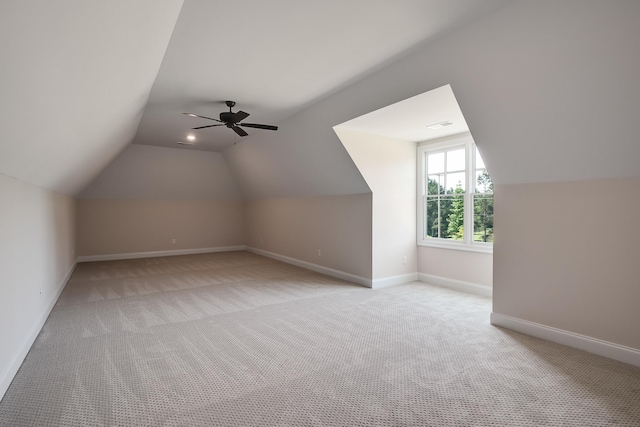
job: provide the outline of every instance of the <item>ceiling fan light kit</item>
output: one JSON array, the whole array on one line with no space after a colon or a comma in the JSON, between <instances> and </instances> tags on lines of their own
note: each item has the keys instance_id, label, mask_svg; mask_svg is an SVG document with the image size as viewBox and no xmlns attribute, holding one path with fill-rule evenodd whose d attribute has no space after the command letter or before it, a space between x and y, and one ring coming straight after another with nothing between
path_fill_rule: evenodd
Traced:
<instances>
[{"instance_id":1,"label":"ceiling fan light kit","mask_svg":"<svg viewBox=\"0 0 640 427\"><path fill-rule=\"evenodd\" d=\"M232 112L232 108L237 104L233 101L226 101L226 105L229 107L229 111L220 113L220 119L212 118L191 113L182 113L191 117L201 118L215 121L221 124L216 124L196 127L191 129L196 130L213 127L221 126L225 126L236 132L239 136L244 137L249 134L241 127L255 128L258 129L271 130L275 131L278 130L278 126L250 123L241 123L241 121L247 118L250 114L243 111Z\"/></svg>"}]
</instances>

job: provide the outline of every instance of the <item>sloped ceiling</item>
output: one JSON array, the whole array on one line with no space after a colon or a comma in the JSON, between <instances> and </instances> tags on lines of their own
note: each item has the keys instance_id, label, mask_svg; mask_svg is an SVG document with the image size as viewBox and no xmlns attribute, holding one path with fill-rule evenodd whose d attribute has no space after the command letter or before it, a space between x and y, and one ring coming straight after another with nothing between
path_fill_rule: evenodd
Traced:
<instances>
[{"instance_id":1,"label":"sloped ceiling","mask_svg":"<svg viewBox=\"0 0 640 427\"><path fill-rule=\"evenodd\" d=\"M78 197L82 199L174 200L235 200L243 198L221 154L213 152L191 151L135 144L131 144L109 165L105 168Z\"/></svg>"},{"instance_id":2,"label":"sloped ceiling","mask_svg":"<svg viewBox=\"0 0 640 427\"><path fill-rule=\"evenodd\" d=\"M281 125L278 132L256 131L233 146L234 134L226 129L209 129L196 149L221 150L243 195L250 198L283 197L364 192L368 189L331 127L411 97L450 84L470 129L497 184L613 178L639 175L640 139L636 124L640 111L640 25L640 2L635 0L493 1L404 0L396 2L359 0L308 3L289 0L232 3L187 0L180 13L181 2L171 0L92 2L65 0L53 1L0 2L0 53L3 63L0 81L0 173L68 194L78 194L135 136L135 143L155 145L175 144L193 126L203 124L180 114L184 110L205 115L218 114L218 102L231 98L257 122ZM173 38L168 40L181 12Z\"/></svg>"},{"instance_id":3,"label":"sloped ceiling","mask_svg":"<svg viewBox=\"0 0 640 427\"><path fill-rule=\"evenodd\" d=\"M251 114L246 122L276 124L314 102L385 65L407 50L427 40L434 40L502 4L504 0L332 0L312 1L286 0L234 2L230 1L186 0L155 83L134 143L174 147L190 133L190 128L216 123L180 114L186 112L216 118L220 112L227 111L224 100L237 101L234 111L243 110ZM224 127L216 127L193 132L197 137L197 145L190 149L219 151L227 149L238 139L234 132ZM270 138L265 131L246 129L252 136Z\"/></svg>"},{"instance_id":4,"label":"sloped ceiling","mask_svg":"<svg viewBox=\"0 0 640 427\"><path fill-rule=\"evenodd\" d=\"M413 142L421 142L459 134L468 133L469 129L450 85L446 85L371 112L336 126L336 128L345 129L357 132L378 135L398 140ZM442 127L434 126L443 123L447 125Z\"/></svg>"},{"instance_id":5,"label":"sloped ceiling","mask_svg":"<svg viewBox=\"0 0 640 427\"><path fill-rule=\"evenodd\" d=\"M304 109L281 123L283 132L246 141L225 151L224 155L245 194L253 198L279 197L324 191L323 183L337 192L354 190L356 178L341 186L330 159L336 159L337 171L341 170L338 139L329 128L419 94L450 84L468 125L496 184L512 184L590 180L640 176L640 132L637 123L640 112L640 25L640 2L621 0L613 2L573 0L541 0L533 2L524 0L512 2L435 41L427 43L394 62Z\"/></svg>"},{"instance_id":6,"label":"sloped ceiling","mask_svg":"<svg viewBox=\"0 0 640 427\"><path fill-rule=\"evenodd\" d=\"M0 173L46 188L68 194L75 194L88 184L133 138L182 5L179 0L92 1L72 0L40 1L0 1L0 94Z\"/></svg>"}]
</instances>

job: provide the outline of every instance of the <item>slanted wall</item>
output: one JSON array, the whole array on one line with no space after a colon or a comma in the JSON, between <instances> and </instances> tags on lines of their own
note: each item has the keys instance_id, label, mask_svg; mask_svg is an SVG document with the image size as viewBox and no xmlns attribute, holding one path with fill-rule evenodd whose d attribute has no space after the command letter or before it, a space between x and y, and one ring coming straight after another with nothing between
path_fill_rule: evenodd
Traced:
<instances>
[{"instance_id":1,"label":"slanted wall","mask_svg":"<svg viewBox=\"0 0 640 427\"><path fill-rule=\"evenodd\" d=\"M416 217L416 143L344 129L338 126L334 129L372 190L372 201L373 287L392 281L409 281L417 279Z\"/></svg>"}]
</instances>

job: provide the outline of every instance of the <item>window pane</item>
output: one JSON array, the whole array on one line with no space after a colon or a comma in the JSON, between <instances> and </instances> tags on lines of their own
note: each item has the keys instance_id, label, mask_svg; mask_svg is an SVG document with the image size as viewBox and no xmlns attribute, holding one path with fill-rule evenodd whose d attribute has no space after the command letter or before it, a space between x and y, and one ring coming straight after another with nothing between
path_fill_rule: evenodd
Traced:
<instances>
[{"instance_id":1,"label":"window pane","mask_svg":"<svg viewBox=\"0 0 640 427\"><path fill-rule=\"evenodd\" d=\"M476 171L476 191L474 192L481 193L493 193L493 184L491 179L488 173L485 168L485 170L480 170Z\"/></svg>"},{"instance_id":2,"label":"window pane","mask_svg":"<svg viewBox=\"0 0 640 427\"><path fill-rule=\"evenodd\" d=\"M464 215L464 197L461 193L461 195L431 196L426 197L426 208L425 237L447 239L462 240L464 231L463 227Z\"/></svg>"},{"instance_id":3,"label":"window pane","mask_svg":"<svg viewBox=\"0 0 640 427\"><path fill-rule=\"evenodd\" d=\"M439 219L439 202L438 197L426 197L426 205L425 209L426 213L425 230L425 237L438 238L439 236L439 230L437 226Z\"/></svg>"},{"instance_id":4,"label":"window pane","mask_svg":"<svg viewBox=\"0 0 640 427\"><path fill-rule=\"evenodd\" d=\"M447 162L446 166L448 171L458 171L465 170L465 149L463 148L447 152Z\"/></svg>"},{"instance_id":5,"label":"window pane","mask_svg":"<svg viewBox=\"0 0 640 427\"><path fill-rule=\"evenodd\" d=\"M448 211L446 215L447 219L447 226L446 233L448 238L455 240L463 240L464 234L464 196L460 194L455 196L446 196L448 200Z\"/></svg>"},{"instance_id":6,"label":"window pane","mask_svg":"<svg viewBox=\"0 0 640 427\"><path fill-rule=\"evenodd\" d=\"M473 240L477 242L493 242L494 235L493 232L493 210L494 206L493 201L493 194L487 195L474 195L474 231Z\"/></svg>"},{"instance_id":7,"label":"window pane","mask_svg":"<svg viewBox=\"0 0 640 427\"><path fill-rule=\"evenodd\" d=\"M475 150L476 158L475 156L476 162L476 169L485 169L486 167L482 159L478 149L477 150L477 146Z\"/></svg>"},{"instance_id":8,"label":"window pane","mask_svg":"<svg viewBox=\"0 0 640 427\"><path fill-rule=\"evenodd\" d=\"M429 195L440 194L444 193L444 177L441 173L440 175L429 175L427 185L427 194Z\"/></svg>"},{"instance_id":9,"label":"window pane","mask_svg":"<svg viewBox=\"0 0 640 427\"><path fill-rule=\"evenodd\" d=\"M441 152L442 153L429 154L427 158L428 162L427 163L427 172L430 174L436 174L441 173L445 171L444 167L444 163L445 153Z\"/></svg>"},{"instance_id":10,"label":"window pane","mask_svg":"<svg viewBox=\"0 0 640 427\"><path fill-rule=\"evenodd\" d=\"M450 173L446 175L446 193L464 192L465 188L466 175L465 172L459 172L455 173Z\"/></svg>"}]
</instances>

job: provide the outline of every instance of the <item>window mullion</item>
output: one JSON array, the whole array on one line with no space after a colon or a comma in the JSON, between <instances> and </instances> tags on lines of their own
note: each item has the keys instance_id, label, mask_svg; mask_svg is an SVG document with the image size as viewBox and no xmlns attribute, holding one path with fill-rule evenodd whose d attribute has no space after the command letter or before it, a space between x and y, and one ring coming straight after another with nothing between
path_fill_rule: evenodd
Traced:
<instances>
[{"instance_id":1,"label":"window mullion","mask_svg":"<svg viewBox=\"0 0 640 427\"><path fill-rule=\"evenodd\" d=\"M470 148L471 144L466 142L465 147L466 173L466 185L464 209L464 233L463 240L465 244L469 245L472 239L473 233L473 223L470 219L469 212L471 208L471 202L470 204L472 185L470 167L473 160L472 158L473 156Z\"/></svg>"}]
</instances>

